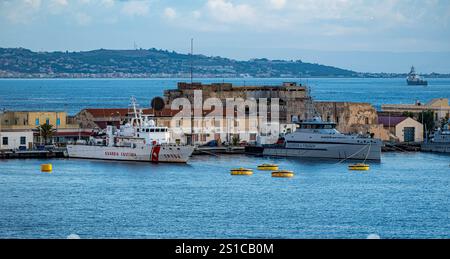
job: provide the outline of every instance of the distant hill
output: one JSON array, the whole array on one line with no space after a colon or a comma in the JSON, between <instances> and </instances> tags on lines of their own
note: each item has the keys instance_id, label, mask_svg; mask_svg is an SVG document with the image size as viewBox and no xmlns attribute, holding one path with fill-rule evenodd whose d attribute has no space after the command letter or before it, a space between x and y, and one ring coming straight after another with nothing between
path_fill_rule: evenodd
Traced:
<instances>
[{"instance_id":1,"label":"distant hill","mask_svg":"<svg viewBox=\"0 0 450 259\"><path fill-rule=\"evenodd\" d=\"M195 77L349 77L362 76L358 73L353 71L324 65L308 63L300 61L257 59L242 61L219 57L210 57L202 55L195 55L191 58L190 54L182 54L171 51L154 49L120 50L110 50L102 49L90 51L72 52L35 52L22 48L0 48L0 77L7 78L70 78L103 77L109 78L134 77L144 78L149 77L189 77L192 63Z\"/></svg>"}]
</instances>

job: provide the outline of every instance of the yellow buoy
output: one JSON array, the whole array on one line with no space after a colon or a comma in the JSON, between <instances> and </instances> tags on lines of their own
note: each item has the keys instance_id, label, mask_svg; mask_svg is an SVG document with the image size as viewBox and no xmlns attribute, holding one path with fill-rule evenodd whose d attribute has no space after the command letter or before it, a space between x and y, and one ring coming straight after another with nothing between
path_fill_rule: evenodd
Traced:
<instances>
[{"instance_id":1,"label":"yellow buoy","mask_svg":"<svg viewBox=\"0 0 450 259\"><path fill-rule=\"evenodd\" d=\"M52 164L42 164L41 167L41 172L45 172L49 173L52 172Z\"/></svg>"},{"instance_id":2,"label":"yellow buoy","mask_svg":"<svg viewBox=\"0 0 450 259\"><path fill-rule=\"evenodd\" d=\"M349 171L350 170L353 170L366 171L370 169L370 166L367 164L362 163L358 163L356 164L352 164L348 166Z\"/></svg>"},{"instance_id":3,"label":"yellow buoy","mask_svg":"<svg viewBox=\"0 0 450 259\"><path fill-rule=\"evenodd\" d=\"M274 164L262 164L257 167L258 170L269 171L273 171L278 170L278 165Z\"/></svg>"},{"instance_id":4,"label":"yellow buoy","mask_svg":"<svg viewBox=\"0 0 450 259\"><path fill-rule=\"evenodd\" d=\"M289 178L294 176L294 172L293 171L285 170L278 170L280 171L276 171L272 172L272 177L284 177Z\"/></svg>"},{"instance_id":5,"label":"yellow buoy","mask_svg":"<svg viewBox=\"0 0 450 259\"><path fill-rule=\"evenodd\" d=\"M231 169L231 175L251 175L253 174L253 170L252 169L240 168L234 168L236 169Z\"/></svg>"}]
</instances>

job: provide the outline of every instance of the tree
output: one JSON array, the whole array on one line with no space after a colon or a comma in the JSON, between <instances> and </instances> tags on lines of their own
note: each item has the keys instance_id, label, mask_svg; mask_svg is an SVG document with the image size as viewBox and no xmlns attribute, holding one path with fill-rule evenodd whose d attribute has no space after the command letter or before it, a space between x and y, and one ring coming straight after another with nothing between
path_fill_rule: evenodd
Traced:
<instances>
[{"instance_id":1,"label":"tree","mask_svg":"<svg viewBox=\"0 0 450 259\"><path fill-rule=\"evenodd\" d=\"M420 122L424 124L426 130L424 130L424 136L426 136L427 135L429 131L433 130L435 127L435 123L434 118L435 116L433 111L429 110L425 111L421 112L423 113L419 113L418 120Z\"/></svg>"},{"instance_id":2,"label":"tree","mask_svg":"<svg viewBox=\"0 0 450 259\"><path fill-rule=\"evenodd\" d=\"M445 118L441 118L440 125L441 129L442 128L448 123L449 123L449 117L448 114Z\"/></svg>"},{"instance_id":3,"label":"tree","mask_svg":"<svg viewBox=\"0 0 450 259\"><path fill-rule=\"evenodd\" d=\"M415 113L407 111L404 111L402 115L406 117L410 117L411 118L416 119L417 117Z\"/></svg>"},{"instance_id":4,"label":"tree","mask_svg":"<svg viewBox=\"0 0 450 259\"><path fill-rule=\"evenodd\" d=\"M41 139L44 139L44 144L48 144L49 143L48 140L52 138L54 134L55 130L52 125L45 123L45 124L38 126L37 129L39 132L39 136L40 134Z\"/></svg>"},{"instance_id":5,"label":"tree","mask_svg":"<svg viewBox=\"0 0 450 259\"><path fill-rule=\"evenodd\" d=\"M232 144L233 146L237 146L238 145L240 140L239 135L235 134L237 135L233 136L232 140Z\"/></svg>"}]
</instances>

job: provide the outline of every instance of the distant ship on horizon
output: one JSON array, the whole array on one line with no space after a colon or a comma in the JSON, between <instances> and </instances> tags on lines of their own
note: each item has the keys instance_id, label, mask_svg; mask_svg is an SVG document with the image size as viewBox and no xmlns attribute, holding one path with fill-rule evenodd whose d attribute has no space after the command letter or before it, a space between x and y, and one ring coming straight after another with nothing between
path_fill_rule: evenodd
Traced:
<instances>
[{"instance_id":1,"label":"distant ship on horizon","mask_svg":"<svg viewBox=\"0 0 450 259\"><path fill-rule=\"evenodd\" d=\"M406 80L408 85L428 85L428 82L420 77L415 71L415 70L414 66L412 66L410 71Z\"/></svg>"}]
</instances>

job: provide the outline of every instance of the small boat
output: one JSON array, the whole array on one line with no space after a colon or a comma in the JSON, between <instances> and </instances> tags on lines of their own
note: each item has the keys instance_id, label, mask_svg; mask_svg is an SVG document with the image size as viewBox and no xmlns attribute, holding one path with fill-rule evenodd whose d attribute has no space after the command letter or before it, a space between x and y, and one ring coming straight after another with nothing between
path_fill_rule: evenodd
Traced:
<instances>
[{"instance_id":1,"label":"small boat","mask_svg":"<svg viewBox=\"0 0 450 259\"><path fill-rule=\"evenodd\" d=\"M257 167L258 170L269 171L273 171L278 170L278 165L274 164L262 164Z\"/></svg>"},{"instance_id":2,"label":"small boat","mask_svg":"<svg viewBox=\"0 0 450 259\"><path fill-rule=\"evenodd\" d=\"M243 168L242 167L240 168L231 169L231 175L252 175L254 170L250 169Z\"/></svg>"},{"instance_id":3,"label":"small boat","mask_svg":"<svg viewBox=\"0 0 450 259\"><path fill-rule=\"evenodd\" d=\"M370 166L368 164L362 163L358 163L356 164L352 164L348 166L348 169L351 170L356 170L365 171L369 170Z\"/></svg>"},{"instance_id":4,"label":"small boat","mask_svg":"<svg viewBox=\"0 0 450 259\"><path fill-rule=\"evenodd\" d=\"M285 170L278 170L280 171L276 171L272 172L272 177L282 177L289 178L294 176L294 172L293 171Z\"/></svg>"}]
</instances>

